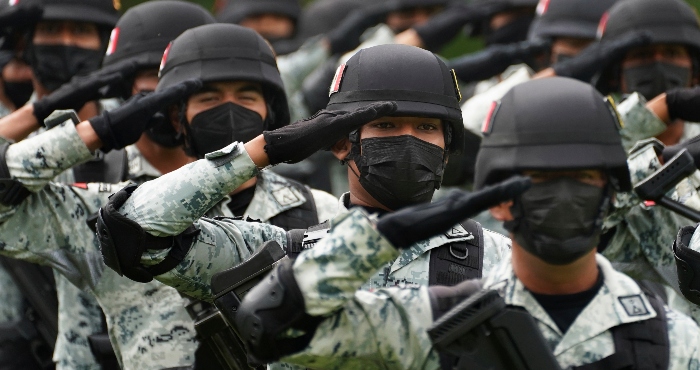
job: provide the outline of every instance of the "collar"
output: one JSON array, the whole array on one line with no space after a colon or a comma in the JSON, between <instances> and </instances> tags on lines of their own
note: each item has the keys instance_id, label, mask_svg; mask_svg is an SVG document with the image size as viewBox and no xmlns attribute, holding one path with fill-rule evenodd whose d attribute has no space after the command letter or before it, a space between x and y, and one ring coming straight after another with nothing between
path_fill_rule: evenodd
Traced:
<instances>
[{"instance_id":1,"label":"collar","mask_svg":"<svg viewBox=\"0 0 700 370\"><path fill-rule=\"evenodd\" d=\"M163 174L151 164L145 158L135 145L130 145L125 148L127 154L129 178L139 182L144 182L154 178L160 177Z\"/></svg>"},{"instance_id":2,"label":"collar","mask_svg":"<svg viewBox=\"0 0 700 370\"><path fill-rule=\"evenodd\" d=\"M420 257L427 252L433 249L449 243L471 240L476 237L464 229L461 224L456 224L446 233L438 235L426 240L415 243L410 247L402 250L398 258L392 263L391 272L398 270ZM347 212L350 205L349 201L351 193L347 192L340 196L338 206L339 212Z\"/></svg>"},{"instance_id":3,"label":"collar","mask_svg":"<svg viewBox=\"0 0 700 370\"><path fill-rule=\"evenodd\" d=\"M302 193L298 190L285 178L269 170L258 173L255 194L250 204L246 210L244 218L249 217L264 222L281 213L304 204L307 200Z\"/></svg>"},{"instance_id":4,"label":"collar","mask_svg":"<svg viewBox=\"0 0 700 370\"><path fill-rule=\"evenodd\" d=\"M646 297L634 280L627 276L614 270L610 262L599 253L595 258L604 279L603 285L595 296L579 315L565 334L561 333L556 325L522 283L514 274L510 257L504 260L485 278L484 288L497 290L508 305L523 307L541 324L546 326L561 338L554 350L554 355L557 356L569 349L614 327L623 324L640 321L656 317L656 313Z\"/></svg>"}]
</instances>

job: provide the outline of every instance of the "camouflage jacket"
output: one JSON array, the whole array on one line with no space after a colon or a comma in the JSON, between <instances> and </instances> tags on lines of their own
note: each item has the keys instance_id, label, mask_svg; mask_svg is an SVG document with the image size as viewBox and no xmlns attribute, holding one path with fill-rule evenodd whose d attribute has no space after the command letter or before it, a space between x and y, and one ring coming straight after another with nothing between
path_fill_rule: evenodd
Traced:
<instances>
[{"instance_id":1,"label":"camouflage jacket","mask_svg":"<svg viewBox=\"0 0 700 370\"><path fill-rule=\"evenodd\" d=\"M191 364L196 343L192 323L184 309L183 302L175 290L156 282L140 284L119 276L111 270L104 268L94 233L86 225L84 220L107 202L107 197L122 185L98 184L83 184L71 186L49 183L55 174L91 157L70 123L9 147L7 159L11 174L35 193L17 207L3 209L0 241L3 246L2 253L13 257L49 265L60 271L71 283L96 296L107 317L111 340L125 368L157 368ZM282 177L272 173L262 173L258 178L255 194L246 211L249 217L265 220L305 202L305 198ZM157 177L160 173L144 159L136 147L127 147L130 177L141 180ZM335 215L336 202L334 197L321 191L312 190L319 218ZM207 216L233 216L223 200L208 211ZM11 238L2 229L19 231ZM32 220L44 220L40 227L32 224ZM178 352L176 357L168 352ZM167 322L158 322L167 317Z\"/></svg>"},{"instance_id":2,"label":"camouflage jacket","mask_svg":"<svg viewBox=\"0 0 700 370\"><path fill-rule=\"evenodd\" d=\"M434 249L450 243L459 242L469 240L475 236L467 232L461 224L457 224L448 232L417 243L406 249L392 262L387 263L383 268L369 279L367 283L362 286L363 290L372 291L379 288L394 286L402 287L428 285L429 275L429 266L431 253ZM500 234L487 229L483 229L484 243L482 247L484 251L482 270L482 276L486 276L493 266L510 254L511 243L510 239ZM347 212L349 204L349 192L340 197L338 208L340 212Z\"/></svg>"},{"instance_id":3,"label":"camouflage jacket","mask_svg":"<svg viewBox=\"0 0 700 370\"><path fill-rule=\"evenodd\" d=\"M87 218L106 203L108 194L120 187L107 184L92 184L73 186L49 183L58 173L92 157L80 138L72 124L66 124L9 147L6 158L11 175L34 193L17 207L0 207L0 254L51 266L79 288L94 295L106 314L110 338L124 369L160 368L192 365L197 344L193 325L183 306L184 301L175 290L155 281L147 284L136 283L105 268L98 247L97 239L86 223Z\"/></svg>"},{"instance_id":4,"label":"camouflage jacket","mask_svg":"<svg viewBox=\"0 0 700 370\"><path fill-rule=\"evenodd\" d=\"M287 362L314 368L333 369L360 368L404 369L440 369L439 359L426 332L433 320L428 293L425 287L403 289L393 288L380 289L375 292L355 291L387 261L392 260L399 253L375 229L371 218L358 211L353 211L336 217L331 234L313 249L301 254L294 264L294 273L305 302L306 312L311 315L329 316L318 328L309 346L301 352L282 359ZM535 319L539 328L562 368L578 366L597 361L613 353L615 349L610 329L623 324L652 318L657 315L633 279L615 271L605 258L598 254L597 263L604 278L603 287L579 315L567 332L563 333L514 274L509 257L505 259L483 280L485 288L498 290L508 304L525 308ZM666 308L670 351L669 369L697 369L700 364L700 330L690 318Z\"/></svg>"},{"instance_id":5,"label":"camouflage jacket","mask_svg":"<svg viewBox=\"0 0 700 370\"><path fill-rule=\"evenodd\" d=\"M207 159L199 161L144 184L135 191L123 206L120 212L138 223L148 232L156 236L178 235L193 223L200 231L185 259L173 270L156 278L190 296L211 301L210 280L212 275L236 265L247 259L252 252L265 241L274 239L284 246L287 242L284 230L270 226L231 220L200 218L209 208L258 172L242 146L238 143L207 155ZM427 285L430 250L448 243L467 240L474 237L458 224L450 232L416 244L402 253L393 263L387 265L388 276L382 271L368 280L364 288L370 290L389 285ZM502 235L484 230L484 274L502 258L510 253L510 241ZM142 263L149 265L163 261L169 250L157 251L146 251L142 257ZM343 195L336 210L344 214L347 204L347 195ZM263 177L271 175L263 171Z\"/></svg>"}]
</instances>

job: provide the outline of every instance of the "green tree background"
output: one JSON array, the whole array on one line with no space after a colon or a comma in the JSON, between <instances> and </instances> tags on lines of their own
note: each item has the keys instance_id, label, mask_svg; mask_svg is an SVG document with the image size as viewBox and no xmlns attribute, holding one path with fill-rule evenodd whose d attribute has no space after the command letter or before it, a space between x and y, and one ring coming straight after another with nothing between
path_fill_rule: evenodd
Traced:
<instances>
[{"instance_id":1,"label":"green tree background","mask_svg":"<svg viewBox=\"0 0 700 370\"><path fill-rule=\"evenodd\" d=\"M481 49L483 47L483 43L479 39L473 38L468 38L465 36L460 36L455 39L442 50L440 54L447 58L450 58ZM135 5L147 1L145 0L121 0L123 10ZM189 1L200 4L208 9L213 9L215 0L187 0ZM700 0L685 0L696 9L700 9ZM308 3L313 2L313 0L300 0L304 3Z\"/></svg>"}]
</instances>

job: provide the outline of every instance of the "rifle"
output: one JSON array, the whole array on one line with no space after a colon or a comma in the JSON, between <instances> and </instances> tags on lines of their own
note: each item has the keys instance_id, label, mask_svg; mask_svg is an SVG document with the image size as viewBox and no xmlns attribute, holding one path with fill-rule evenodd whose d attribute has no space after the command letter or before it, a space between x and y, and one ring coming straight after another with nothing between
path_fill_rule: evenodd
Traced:
<instances>
[{"instance_id":1,"label":"rifle","mask_svg":"<svg viewBox=\"0 0 700 370\"><path fill-rule=\"evenodd\" d=\"M508 306L495 290L482 290L463 301L438 319L428 331L434 346L442 354L452 358L451 363L443 364L443 369L467 370L561 370L553 354L547 345L532 316L523 308Z\"/></svg>"}]
</instances>

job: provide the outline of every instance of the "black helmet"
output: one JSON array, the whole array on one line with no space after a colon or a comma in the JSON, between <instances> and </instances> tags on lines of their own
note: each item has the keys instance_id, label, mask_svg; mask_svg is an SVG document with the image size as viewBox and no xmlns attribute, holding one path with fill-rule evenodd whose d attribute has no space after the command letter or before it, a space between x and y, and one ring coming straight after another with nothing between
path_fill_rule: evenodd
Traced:
<instances>
[{"instance_id":1,"label":"black helmet","mask_svg":"<svg viewBox=\"0 0 700 370\"><path fill-rule=\"evenodd\" d=\"M318 0L305 7L302 13L299 20L297 38L302 41L314 36L328 32L334 29L347 16L354 10L358 9L367 1L361 0Z\"/></svg>"},{"instance_id":2,"label":"black helmet","mask_svg":"<svg viewBox=\"0 0 700 370\"><path fill-rule=\"evenodd\" d=\"M230 23L237 24L247 17L258 14L271 13L284 15L290 18L296 23L301 13L301 6L298 0L231 0L224 10L216 17L218 21L224 23Z\"/></svg>"},{"instance_id":3,"label":"black helmet","mask_svg":"<svg viewBox=\"0 0 700 370\"><path fill-rule=\"evenodd\" d=\"M601 18L598 30L598 37L602 42L617 39L630 32L646 32L651 38L651 43L661 43L682 44L688 47L693 63L693 75L697 76L700 72L699 64L700 48L700 27L697 16L693 8L681 0L620 0ZM619 81L620 67L620 59L612 60L606 65L601 66L599 75L594 78L594 83L599 90L606 94L617 90L615 81Z\"/></svg>"},{"instance_id":4,"label":"black helmet","mask_svg":"<svg viewBox=\"0 0 700 370\"><path fill-rule=\"evenodd\" d=\"M448 4L451 0L387 0L389 7L393 10L399 10L420 7L439 6L443 6Z\"/></svg>"},{"instance_id":5,"label":"black helmet","mask_svg":"<svg viewBox=\"0 0 700 370\"><path fill-rule=\"evenodd\" d=\"M623 0L616 3L601 20L598 37L603 41L618 38L627 33L635 31L644 31L649 33L652 43L675 43L687 45L696 50L700 50L700 28L697 16L693 8L682 0Z\"/></svg>"},{"instance_id":6,"label":"black helmet","mask_svg":"<svg viewBox=\"0 0 700 370\"><path fill-rule=\"evenodd\" d=\"M89 22L110 28L114 27L119 17L118 11L121 6L119 0L43 0L44 8L42 20L64 20Z\"/></svg>"},{"instance_id":7,"label":"black helmet","mask_svg":"<svg viewBox=\"0 0 700 370\"><path fill-rule=\"evenodd\" d=\"M498 182L524 170L559 170L600 169L606 172L612 185L619 191L631 191L631 184L626 154L621 143L619 118L610 100L605 98L590 85L570 78L555 77L546 79L533 80L516 86L494 104L483 128L484 136L476 163L475 186L479 188Z\"/></svg>"},{"instance_id":8,"label":"black helmet","mask_svg":"<svg viewBox=\"0 0 700 370\"><path fill-rule=\"evenodd\" d=\"M34 24L40 20L43 12L43 2L40 0L21 0L17 1L0 1L0 31L5 36L12 34L13 30L22 32L27 29L31 29ZM8 41L4 39L5 43ZM10 49L14 47L13 45Z\"/></svg>"},{"instance_id":9,"label":"black helmet","mask_svg":"<svg viewBox=\"0 0 700 370\"><path fill-rule=\"evenodd\" d=\"M395 101L399 104L394 116L412 116L438 118L448 123L451 128L451 136L448 149L452 152L460 152L463 142L464 130L461 111L459 103L461 99L454 74L436 55L427 50L405 45L381 45L360 50L345 63L339 67L330 89L330 99L326 109L337 111L350 111L374 101Z\"/></svg>"},{"instance_id":10,"label":"black helmet","mask_svg":"<svg viewBox=\"0 0 700 370\"><path fill-rule=\"evenodd\" d=\"M106 55L103 61L103 67L111 65L126 60L133 60L138 64L138 68L158 68L165 50L169 42L177 38L180 34L188 29L207 24L215 23L213 16L201 6L190 2L171 0L163 0L143 3L129 9L118 21L112 33Z\"/></svg>"},{"instance_id":11,"label":"black helmet","mask_svg":"<svg viewBox=\"0 0 700 370\"><path fill-rule=\"evenodd\" d=\"M274 116L266 130L273 130L289 123L290 117L284 87L273 52L269 45L261 36L251 29L231 24L210 24L187 30L174 40L165 51L161 65L159 82L156 90L158 91L189 79L198 78L206 82L241 80L262 83L264 95L269 107L269 114Z\"/></svg>"},{"instance_id":12,"label":"black helmet","mask_svg":"<svg viewBox=\"0 0 700 370\"><path fill-rule=\"evenodd\" d=\"M537 15L530 28L528 36L529 40L538 39L546 39L558 37L567 37L589 39L595 39L597 34L598 25L602 16L617 0L598 0L594 1L586 0L541 0L536 9Z\"/></svg>"}]
</instances>

